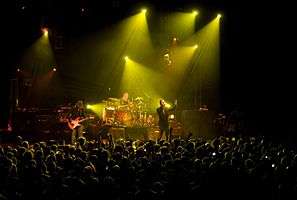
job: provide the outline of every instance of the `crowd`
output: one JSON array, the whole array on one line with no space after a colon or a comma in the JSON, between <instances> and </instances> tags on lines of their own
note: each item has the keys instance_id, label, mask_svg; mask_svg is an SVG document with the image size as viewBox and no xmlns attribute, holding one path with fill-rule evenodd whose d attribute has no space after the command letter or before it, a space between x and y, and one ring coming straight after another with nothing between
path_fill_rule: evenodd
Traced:
<instances>
[{"instance_id":1,"label":"crowd","mask_svg":"<svg viewBox=\"0 0 297 200\"><path fill-rule=\"evenodd\" d=\"M111 199L151 199L188 199L192 198L201 199L205 198L212 199L224 198L233 199L292 199L297 193L297 153L295 149L269 140L262 136L252 137L237 136L237 137L220 136L212 139L192 138L176 138L169 142L162 140L158 143L154 141L126 140L121 139L108 143L103 143L94 140L90 141L81 136L75 145L61 144L54 141L31 143L18 137L15 145L0 147L0 200L9 199L58 199L81 199L89 197L96 199L106 198Z\"/></svg>"}]
</instances>

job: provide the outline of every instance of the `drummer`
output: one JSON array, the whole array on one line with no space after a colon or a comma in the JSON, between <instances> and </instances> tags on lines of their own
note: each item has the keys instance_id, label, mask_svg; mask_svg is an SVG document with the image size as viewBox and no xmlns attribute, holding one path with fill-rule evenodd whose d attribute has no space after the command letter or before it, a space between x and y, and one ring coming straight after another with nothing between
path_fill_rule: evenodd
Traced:
<instances>
[{"instance_id":1,"label":"drummer","mask_svg":"<svg viewBox=\"0 0 297 200\"><path fill-rule=\"evenodd\" d=\"M129 96L128 92L124 92L120 100L120 104L123 105L129 105Z\"/></svg>"}]
</instances>

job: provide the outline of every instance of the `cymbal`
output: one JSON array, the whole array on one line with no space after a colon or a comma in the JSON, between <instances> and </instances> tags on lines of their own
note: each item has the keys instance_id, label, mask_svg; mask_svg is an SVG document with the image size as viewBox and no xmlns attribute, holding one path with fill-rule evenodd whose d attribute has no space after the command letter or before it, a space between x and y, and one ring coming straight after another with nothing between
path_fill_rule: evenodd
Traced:
<instances>
[{"instance_id":1,"label":"cymbal","mask_svg":"<svg viewBox=\"0 0 297 200\"><path fill-rule=\"evenodd\" d=\"M110 106L108 107L104 108L107 110L115 110L115 107Z\"/></svg>"},{"instance_id":2,"label":"cymbal","mask_svg":"<svg viewBox=\"0 0 297 200\"><path fill-rule=\"evenodd\" d=\"M124 108L129 107L129 105L119 105L118 108Z\"/></svg>"},{"instance_id":3,"label":"cymbal","mask_svg":"<svg viewBox=\"0 0 297 200\"><path fill-rule=\"evenodd\" d=\"M120 100L116 98L108 98L108 101L119 102Z\"/></svg>"},{"instance_id":4,"label":"cymbal","mask_svg":"<svg viewBox=\"0 0 297 200\"><path fill-rule=\"evenodd\" d=\"M144 99L141 97L136 97L135 100L138 101L142 101Z\"/></svg>"}]
</instances>

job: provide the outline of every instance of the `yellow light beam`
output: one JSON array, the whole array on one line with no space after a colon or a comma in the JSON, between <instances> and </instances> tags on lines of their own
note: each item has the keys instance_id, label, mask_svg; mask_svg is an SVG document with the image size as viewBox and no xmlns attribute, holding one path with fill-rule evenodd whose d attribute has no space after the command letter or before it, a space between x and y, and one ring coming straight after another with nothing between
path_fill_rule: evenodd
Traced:
<instances>
[{"instance_id":1,"label":"yellow light beam","mask_svg":"<svg viewBox=\"0 0 297 200\"><path fill-rule=\"evenodd\" d=\"M216 107L218 106L220 101L219 97L220 67L220 20L219 16L215 16L213 20L212 20L185 41L182 43L188 45L199 44L199 47L196 49L189 66L184 77L185 77L181 82L179 92L188 91L192 89L199 92L195 94L197 98L197 104L211 104L211 106Z\"/></svg>"},{"instance_id":2,"label":"yellow light beam","mask_svg":"<svg viewBox=\"0 0 297 200\"><path fill-rule=\"evenodd\" d=\"M97 116L102 117L104 112L105 106L106 106L105 103L98 103L96 104L87 104L87 109L88 109L94 112Z\"/></svg>"},{"instance_id":3,"label":"yellow light beam","mask_svg":"<svg viewBox=\"0 0 297 200\"><path fill-rule=\"evenodd\" d=\"M186 12L175 12L168 14L169 15L165 17L166 21L164 28L164 32L169 35L173 35L180 39L180 40L184 40L186 38L190 36L194 33L195 29L196 19L197 19L198 11L194 10L195 11L184 13Z\"/></svg>"},{"instance_id":4,"label":"yellow light beam","mask_svg":"<svg viewBox=\"0 0 297 200\"><path fill-rule=\"evenodd\" d=\"M129 91L130 96L134 96L135 97L140 96L144 96L146 95L151 97L153 96L157 96L156 93L154 86L157 85L157 78L159 77L157 73L151 69L135 61L130 58L129 62L125 62L124 70L122 75L121 86L120 90L123 91Z\"/></svg>"}]
</instances>

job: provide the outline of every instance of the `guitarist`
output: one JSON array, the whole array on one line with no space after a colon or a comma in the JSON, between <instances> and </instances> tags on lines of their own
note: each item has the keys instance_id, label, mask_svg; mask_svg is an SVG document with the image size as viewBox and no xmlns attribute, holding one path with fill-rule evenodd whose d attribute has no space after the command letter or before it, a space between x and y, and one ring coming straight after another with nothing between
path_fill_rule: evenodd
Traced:
<instances>
[{"instance_id":1,"label":"guitarist","mask_svg":"<svg viewBox=\"0 0 297 200\"><path fill-rule=\"evenodd\" d=\"M71 139L71 143L74 144L76 144L75 143L79 137L83 136L84 130L85 132L85 127L81 121L86 118L85 108L84 104L82 100L79 100L74 106L71 110L68 115L68 126L71 130L72 129Z\"/></svg>"}]
</instances>

